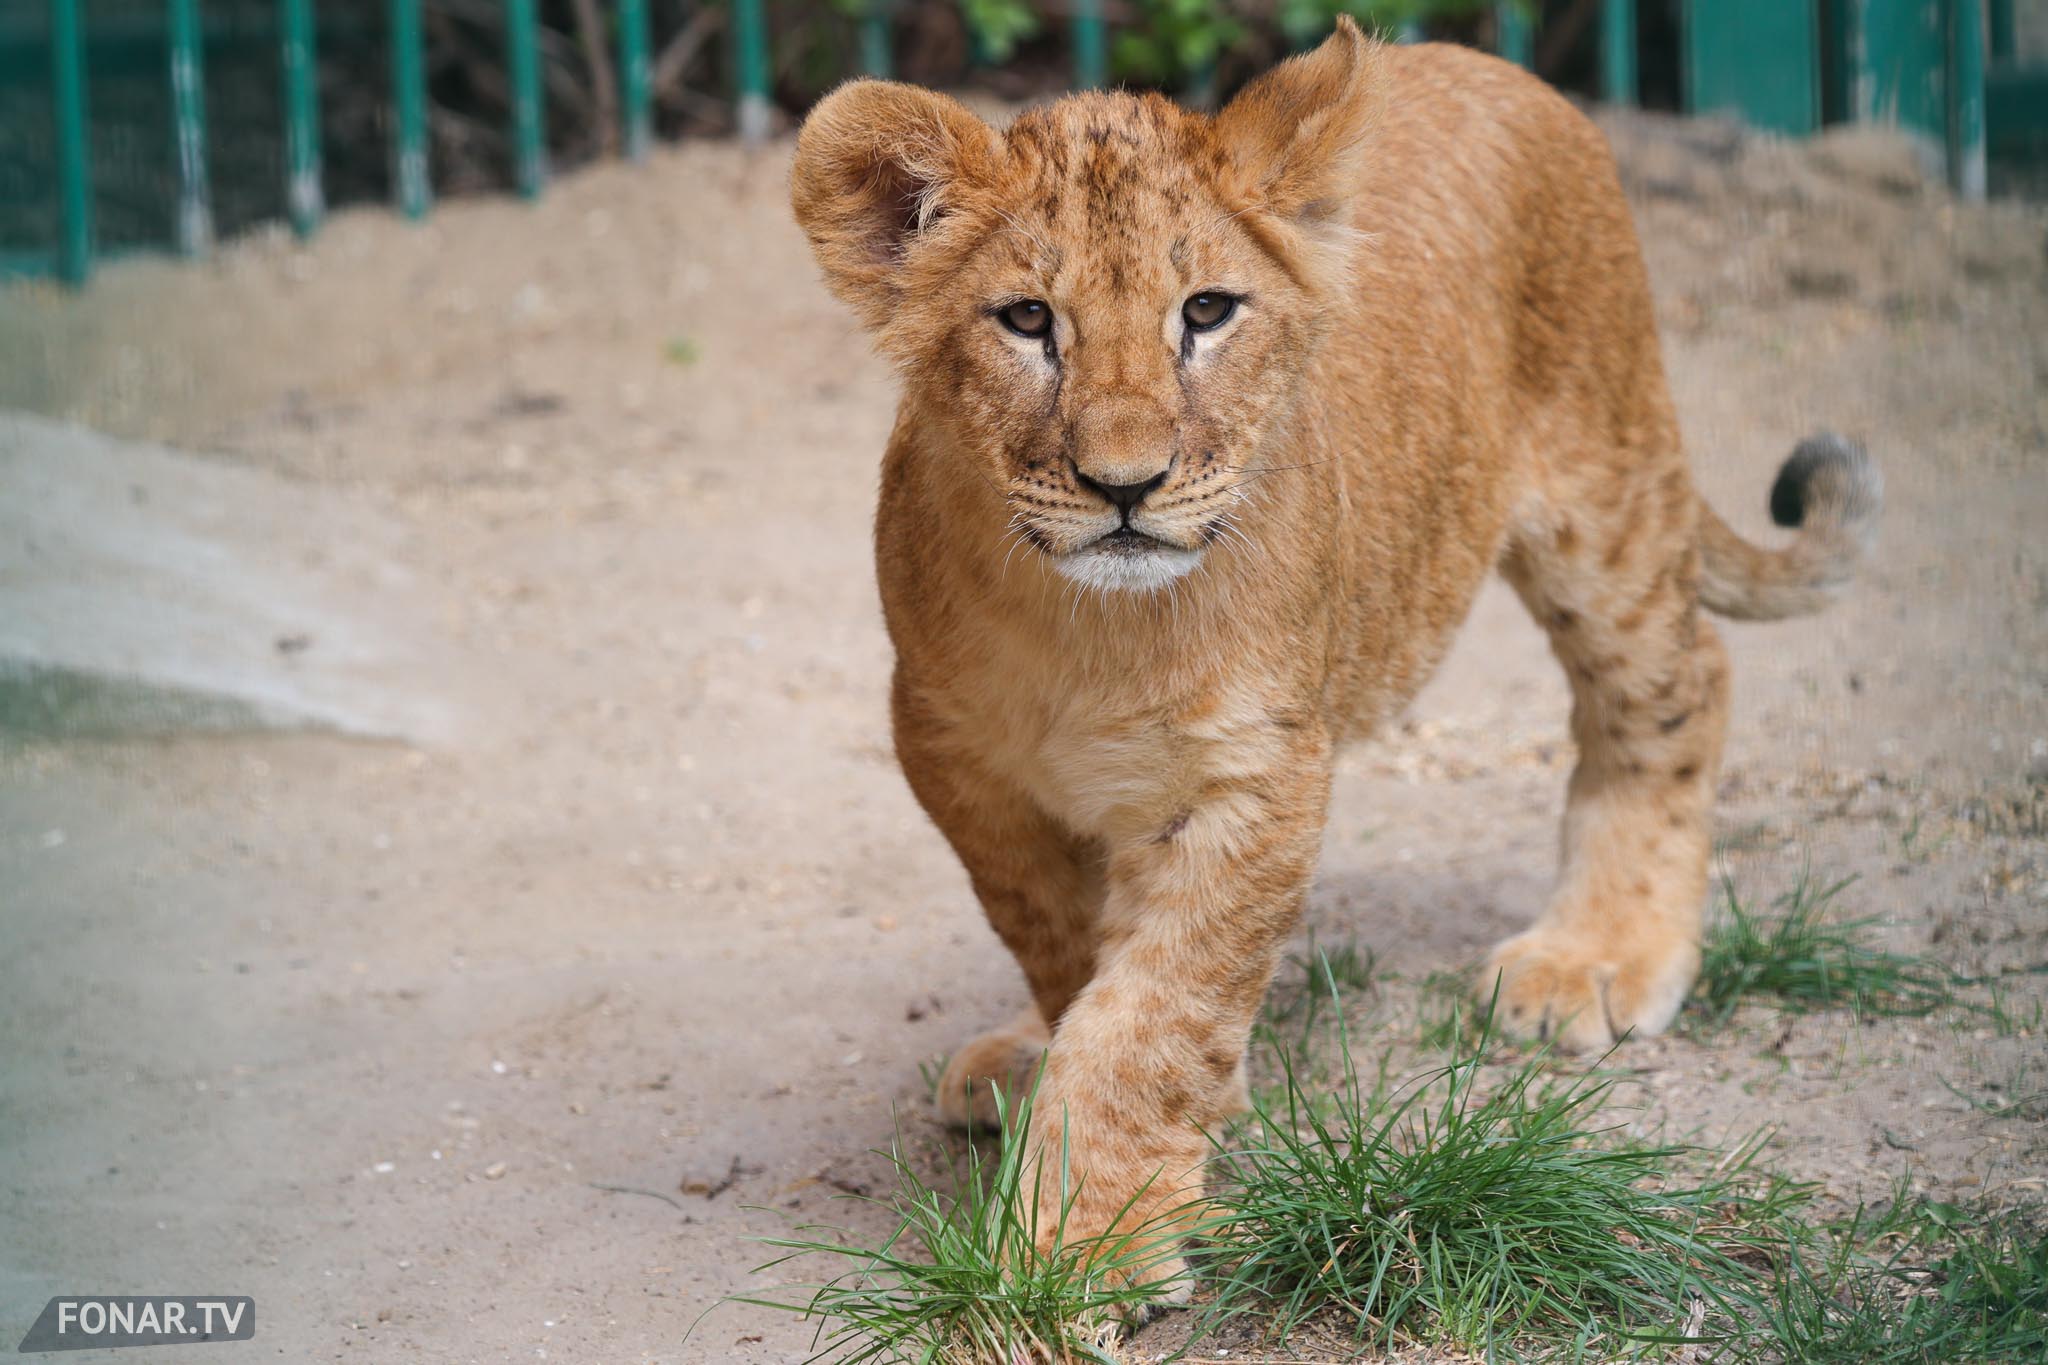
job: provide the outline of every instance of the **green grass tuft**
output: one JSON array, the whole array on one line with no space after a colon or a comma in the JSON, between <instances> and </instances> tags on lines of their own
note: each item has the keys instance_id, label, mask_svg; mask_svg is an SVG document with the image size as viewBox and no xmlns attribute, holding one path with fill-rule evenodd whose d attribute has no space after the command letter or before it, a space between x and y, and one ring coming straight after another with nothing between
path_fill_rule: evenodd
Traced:
<instances>
[{"instance_id":1,"label":"green grass tuft","mask_svg":"<svg viewBox=\"0 0 2048 1365\"><path fill-rule=\"evenodd\" d=\"M1984 1082L1984 1088L1993 1093L1981 1096L1961 1089L1945 1077L1939 1077L1941 1084L1975 1111L1996 1119L2019 1118L2036 1123L2048 1121L2048 1086L2039 1086L2040 1078L2027 1062L2021 1062L2005 1080Z\"/></svg>"},{"instance_id":2,"label":"green grass tuft","mask_svg":"<svg viewBox=\"0 0 2048 1365\"><path fill-rule=\"evenodd\" d=\"M797 1229L806 1236L763 1239L786 1254L758 1268L756 1274L812 1254L847 1266L823 1284L786 1286L797 1298L737 1297L733 1301L782 1310L819 1320L811 1361L829 1357L852 1365L939 1362L961 1365L1066 1365L1070 1362L1111 1362L1120 1325L1175 1286L1143 1283L1161 1253L1144 1246L1146 1229L1069 1241L1063 1234L1072 1194L1063 1202L1052 1251L1038 1249L1039 1166L1025 1157L1030 1099L1005 1112L992 1158L969 1147L966 1172L947 1190L932 1186L906 1155L901 1135L885 1155L899 1184L889 1197L850 1196L888 1211L895 1228L875 1246L843 1227L809 1224Z\"/></svg>"},{"instance_id":3,"label":"green grass tuft","mask_svg":"<svg viewBox=\"0 0 2048 1365\"><path fill-rule=\"evenodd\" d=\"M925 1088L927 1101L936 1106L939 1095L939 1088L950 1060L950 1054L938 1054L919 1060L918 1067L920 1078Z\"/></svg>"},{"instance_id":4,"label":"green grass tuft","mask_svg":"<svg viewBox=\"0 0 2048 1365\"><path fill-rule=\"evenodd\" d=\"M1433 971L1420 982L1417 999L1418 1043L1425 1048L1452 1053L1471 1049L1483 1035L1490 1010L1474 1004L1471 997L1475 970Z\"/></svg>"},{"instance_id":5,"label":"green grass tuft","mask_svg":"<svg viewBox=\"0 0 2048 1365\"><path fill-rule=\"evenodd\" d=\"M1283 972L1278 975L1265 1000L1255 1034L1257 1040L1275 1049L1306 1050L1312 1043L1320 1026L1331 1018L1344 991L1364 995L1376 988L1377 956L1351 939L1326 948L1311 933L1304 952L1287 956ZM1283 1035L1291 1035L1291 1041L1283 1042Z\"/></svg>"},{"instance_id":6,"label":"green grass tuft","mask_svg":"<svg viewBox=\"0 0 2048 1365\"><path fill-rule=\"evenodd\" d=\"M2025 1036L2041 1032L2048 1021L2048 1005L2038 998L2022 1002L2010 995L2001 979L1993 977L1984 981L1989 988L1987 1001L1976 1011L1998 1037Z\"/></svg>"},{"instance_id":7,"label":"green grass tuft","mask_svg":"<svg viewBox=\"0 0 2048 1365\"><path fill-rule=\"evenodd\" d=\"M1738 1194L1734 1173L1696 1184L1674 1178L1673 1161L1686 1149L1626 1143L1595 1117L1615 1082L1591 1076L1553 1081L1539 1055L1491 1078L1481 1070L1488 1040L1375 1105L1348 1057L1336 1103L1306 1093L1288 1066L1282 1104L1257 1106L1244 1148L1217 1151L1215 1176L1221 1181L1206 1259L1219 1273L1214 1320L1256 1311L1283 1334L1313 1315L1334 1311L1349 1317L1362 1341L1381 1346L1420 1340L1495 1356L1524 1349L1581 1351L1733 1337L1754 1309L1756 1278L1731 1255L1754 1236L1730 1214L1747 1209L1742 1222L1771 1222L1781 1213ZM1797 1192L1780 1184L1769 1199L1789 1204Z\"/></svg>"},{"instance_id":8,"label":"green grass tuft","mask_svg":"<svg viewBox=\"0 0 2048 1365\"><path fill-rule=\"evenodd\" d=\"M1901 1200L1881 1216L1862 1210L1828 1242L1789 1241L1784 1265L1759 1326L1771 1358L1811 1365L1858 1365L1879 1360L1889 1365L1963 1365L2048 1361L2048 1232L2012 1213L1975 1218L1948 1204Z\"/></svg>"},{"instance_id":9,"label":"green grass tuft","mask_svg":"<svg viewBox=\"0 0 2048 1365\"><path fill-rule=\"evenodd\" d=\"M1955 976L1946 968L1926 958L1888 952L1870 945L1873 917L1836 921L1827 918L1829 907L1854 878L1823 884L1803 874L1794 889L1774 902L1775 914L1767 915L1745 908L1730 881L1724 881L1725 914L1707 933L1693 1002L1709 1026L1724 1023L1744 1002L1761 1001L1798 1014L1846 1007L1861 1016L1923 1016L1957 1002Z\"/></svg>"}]
</instances>

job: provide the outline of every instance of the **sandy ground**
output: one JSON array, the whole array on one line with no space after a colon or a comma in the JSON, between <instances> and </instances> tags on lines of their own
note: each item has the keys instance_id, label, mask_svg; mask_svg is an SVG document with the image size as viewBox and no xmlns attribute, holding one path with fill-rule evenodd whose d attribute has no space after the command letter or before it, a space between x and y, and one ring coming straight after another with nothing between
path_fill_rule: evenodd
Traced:
<instances>
[{"instance_id":1,"label":"sandy ground","mask_svg":"<svg viewBox=\"0 0 2048 1365\"><path fill-rule=\"evenodd\" d=\"M383 741L295 731L4 737L0 758L0 1335L19 1334L54 1292L245 1292L259 1307L255 1345L184 1349L178 1361L308 1359L782 1361L800 1356L807 1327L717 1299L774 1283L747 1273L790 1216L877 1223L833 1196L874 1186L895 1108L914 1142L936 1144L917 1065L1015 1009L1022 986L892 765L883 710L887 665L866 540L891 378L820 286L782 200L787 152L695 146L570 179L540 204L454 202L418 228L374 212L343 214L314 243L250 239L203 268L136 262L110 269L82 299L21 285L0 294L0 403L176 446L279 490L262 542L281 570L314 572L371 525L396 577L359 598L376 623L433 643L433 667L382 679L463 722L443 737ZM1886 940L1973 973L2048 965L2048 265L2037 211L1960 208L1917 180L1902 149L1858 136L1792 148L1697 124L1611 122L1647 244L1675 391L1703 487L1741 528L1764 536L1767 480L1797 435L1830 424L1866 439L1886 469L1891 499L1881 553L1852 600L1819 620L1729 630L1739 688L1720 815L1729 875L1761 901L1814 873L1858 877L1842 908L1883 918ZM1567 753L1563 682L1511 597L1490 588L1449 665L1398 732L1346 758L1309 918L1321 939L1369 946L1389 973L1388 1037L1423 974L1469 961L1534 913L1550 876ZM1999 1030L1967 1016L1872 1024L1826 1016L1632 1044L1619 1060L1666 1131L1718 1143L1772 1125L1771 1161L1845 1199L1881 1195L1901 1173L1934 1192L2009 1204L2048 1197L2048 1062L2039 1027ZM2048 996L2048 977L2013 977L2021 1015Z\"/></svg>"}]
</instances>

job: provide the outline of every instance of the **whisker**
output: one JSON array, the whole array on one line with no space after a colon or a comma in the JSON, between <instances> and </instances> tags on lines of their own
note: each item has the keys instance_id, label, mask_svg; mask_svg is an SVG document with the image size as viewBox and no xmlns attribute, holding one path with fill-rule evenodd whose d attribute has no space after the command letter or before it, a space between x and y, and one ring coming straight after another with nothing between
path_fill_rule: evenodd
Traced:
<instances>
[{"instance_id":1,"label":"whisker","mask_svg":"<svg viewBox=\"0 0 2048 1365\"><path fill-rule=\"evenodd\" d=\"M1267 547L1256 541L1238 524L1237 512L1222 513L1215 522L1221 533L1229 536L1249 552L1263 561L1269 558ZM1248 492L1234 489L1237 501L1244 506L1251 506L1253 500Z\"/></svg>"},{"instance_id":2,"label":"whisker","mask_svg":"<svg viewBox=\"0 0 2048 1365\"><path fill-rule=\"evenodd\" d=\"M1009 541L1009 546L1005 554L999 574L999 582L1005 582L1010 564L1018 548L1023 545L1028 537L1028 530L1013 523L1012 529L1006 532L1004 538Z\"/></svg>"},{"instance_id":3,"label":"whisker","mask_svg":"<svg viewBox=\"0 0 2048 1365\"><path fill-rule=\"evenodd\" d=\"M1255 469L1233 470L1229 471L1236 480L1243 483L1253 482L1277 473L1304 470L1332 463L1335 459L1327 459L1299 464L1282 466L1268 466Z\"/></svg>"}]
</instances>

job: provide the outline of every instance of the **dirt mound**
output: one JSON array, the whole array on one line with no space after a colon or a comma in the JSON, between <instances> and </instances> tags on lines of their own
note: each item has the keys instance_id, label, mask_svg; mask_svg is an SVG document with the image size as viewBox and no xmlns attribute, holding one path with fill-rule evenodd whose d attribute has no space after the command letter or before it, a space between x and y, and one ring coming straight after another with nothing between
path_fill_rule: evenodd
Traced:
<instances>
[{"instance_id":1,"label":"dirt mound","mask_svg":"<svg viewBox=\"0 0 2048 1365\"><path fill-rule=\"evenodd\" d=\"M1623 181L1644 220L1680 239L1748 302L1769 304L1795 299L1858 301L1898 313L1935 311L1954 317L1974 288L2039 287L2048 249L2048 219L2036 208L2010 204L1967 205L1954 200L1931 171L1925 150L1905 134L1864 126L1843 126L1802 142L1758 134L1727 122L1680 121L1621 110L1603 111L1600 121L1615 149Z\"/></svg>"}]
</instances>

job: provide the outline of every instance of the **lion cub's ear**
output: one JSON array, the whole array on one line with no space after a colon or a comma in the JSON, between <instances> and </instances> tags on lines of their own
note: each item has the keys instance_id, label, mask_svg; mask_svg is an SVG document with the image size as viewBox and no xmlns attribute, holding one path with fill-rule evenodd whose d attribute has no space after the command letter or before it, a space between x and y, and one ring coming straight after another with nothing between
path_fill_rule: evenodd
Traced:
<instances>
[{"instance_id":1,"label":"lion cub's ear","mask_svg":"<svg viewBox=\"0 0 2048 1365\"><path fill-rule=\"evenodd\" d=\"M1267 209L1308 229L1347 226L1351 199L1359 183L1384 96L1378 44L1366 38L1348 16L1339 16L1334 33L1315 50L1288 60L1247 86L1215 119L1215 132L1231 153L1248 189L1259 195Z\"/></svg>"},{"instance_id":2,"label":"lion cub's ear","mask_svg":"<svg viewBox=\"0 0 2048 1365\"><path fill-rule=\"evenodd\" d=\"M965 186L990 180L1003 153L1000 140L992 128L952 98L892 81L857 80L839 88L816 106L801 127L792 175L792 206L833 291L855 308L870 327L881 328L906 287L901 277L912 247L934 233Z\"/></svg>"}]
</instances>

